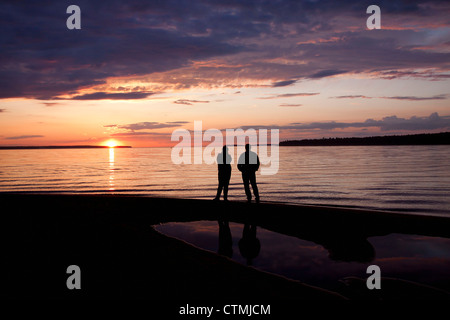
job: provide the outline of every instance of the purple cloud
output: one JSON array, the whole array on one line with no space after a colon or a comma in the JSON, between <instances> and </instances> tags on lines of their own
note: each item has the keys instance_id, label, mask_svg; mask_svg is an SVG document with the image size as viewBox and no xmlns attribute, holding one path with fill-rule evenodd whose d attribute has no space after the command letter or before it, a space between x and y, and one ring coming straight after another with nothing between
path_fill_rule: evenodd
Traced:
<instances>
[{"instance_id":1,"label":"purple cloud","mask_svg":"<svg viewBox=\"0 0 450 320\"><path fill-rule=\"evenodd\" d=\"M173 121L169 122L143 122L128 124L121 125L115 124L104 125L105 128L115 129L111 131L110 136L115 137L120 137L124 139L128 138L137 139L145 139L149 137L158 141L166 143L170 142L171 133L159 132L154 132L153 130L179 127L189 123L191 123L187 121Z\"/></svg>"},{"instance_id":2,"label":"purple cloud","mask_svg":"<svg viewBox=\"0 0 450 320\"><path fill-rule=\"evenodd\" d=\"M341 74L346 73L346 71L338 70L323 70L318 72L317 72L309 76L309 78L315 79L320 78L328 77Z\"/></svg>"},{"instance_id":3,"label":"purple cloud","mask_svg":"<svg viewBox=\"0 0 450 320\"><path fill-rule=\"evenodd\" d=\"M380 77L412 77L440 80L448 79L450 55L448 51L448 36L433 30L448 28L449 5L444 1L380 1L383 12L383 29L378 32L367 31L365 27L365 10L371 2L325 0L320 2L283 0L277 1L185 1L181 0L163 1L116 0L107 2L78 0L77 4L83 9L82 30L70 31L65 26L65 11L68 3L53 0L36 3L17 1L0 1L0 98L22 97L49 100L65 95L76 96L75 100L97 99L116 99L111 93L102 91L87 95L81 95L79 90L107 84L109 78L148 76L152 79L159 78L159 87L186 88L197 86L228 86L236 89L248 85L260 85L261 80L270 81L274 87L288 86L297 81L323 78L342 74L365 73ZM143 96L118 94L117 99L139 99L154 88L140 88L135 91ZM222 63L200 66L196 63L221 59ZM184 77L176 77L178 71Z\"/></svg>"},{"instance_id":4,"label":"purple cloud","mask_svg":"<svg viewBox=\"0 0 450 320\"><path fill-rule=\"evenodd\" d=\"M341 99L352 99L361 98L366 99L370 99L372 98L364 95L344 95L342 96L338 96L332 97L330 98Z\"/></svg>"},{"instance_id":5,"label":"purple cloud","mask_svg":"<svg viewBox=\"0 0 450 320\"><path fill-rule=\"evenodd\" d=\"M25 139L36 138L41 138L45 136L42 135L20 135L22 136L17 136L7 137L4 139L13 140Z\"/></svg>"},{"instance_id":6,"label":"purple cloud","mask_svg":"<svg viewBox=\"0 0 450 320\"><path fill-rule=\"evenodd\" d=\"M399 96L383 97L381 98L387 99L402 100L413 101L417 101L436 100L443 100L447 99L448 95L444 94L440 94L442 95L437 95L429 97L408 96Z\"/></svg>"},{"instance_id":7,"label":"purple cloud","mask_svg":"<svg viewBox=\"0 0 450 320\"><path fill-rule=\"evenodd\" d=\"M104 127L108 128L112 128L123 129L131 131L150 130L152 130L166 128L178 127L187 122L183 121L179 121L181 122L170 122L166 123L154 122L142 122L130 124L122 125L113 124L109 125L104 125Z\"/></svg>"},{"instance_id":8,"label":"purple cloud","mask_svg":"<svg viewBox=\"0 0 450 320\"><path fill-rule=\"evenodd\" d=\"M114 133L109 136L120 137L127 137L146 136L151 136L166 137L170 137L171 135L171 133L167 133L149 132L123 132L119 133Z\"/></svg>"},{"instance_id":9,"label":"purple cloud","mask_svg":"<svg viewBox=\"0 0 450 320\"><path fill-rule=\"evenodd\" d=\"M119 100L140 99L144 99L151 95L156 94L152 92L136 92L114 93L100 92L96 92L94 93L86 94L72 97L71 100L107 100L105 99L114 100Z\"/></svg>"},{"instance_id":10,"label":"purple cloud","mask_svg":"<svg viewBox=\"0 0 450 320\"><path fill-rule=\"evenodd\" d=\"M282 94L274 95L266 97L261 97L257 99L273 99L284 98L301 97L318 95L320 93L290 93L286 94Z\"/></svg>"},{"instance_id":11,"label":"purple cloud","mask_svg":"<svg viewBox=\"0 0 450 320\"><path fill-rule=\"evenodd\" d=\"M272 87L282 87L291 85L297 82L297 80L286 80L282 81L278 81L272 84Z\"/></svg>"},{"instance_id":12,"label":"purple cloud","mask_svg":"<svg viewBox=\"0 0 450 320\"><path fill-rule=\"evenodd\" d=\"M204 13L206 8L195 12L195 4L180 4L151 3L139 1L115 2L105 5L104 3L81 0L76 3L82 8L83 16L94 17L96 19L83 19L81 31L69 31L65 26L65 12L68 4L54 0L41 5L18 2L0 2L0 45L2 49L0 53L0 98L21 97L44 99L51 99L64 94L75 94L79 89L107 83L107 77L136 76L177 69L192 61L239 52L240 48L217 37L201 37L191 34L192 28L180 25L189 23L190 17L184 17L175 8L184 7L184 14L193 13L197 14ZM167 28L165 24L179 18L180 28ZM96 98L96 95L77 98ZM98 98L103 99L104 95L100 94Z\"/></svg>"},{"instance_id":13,"label":"purple cloud","mask_svg":"<svg viewBox=\"0 0 450 320\"><path fill-rule=\"evenodd\" d=\"M395 116L391 116L385 117L381 120L368 119L363 122L338 122L334 121L330 122L295 123L282 126L277 125L271 126L242 126L241 128L245 130L252 128L255 129L268 129L291 130L297 131L320 130L330 130L352 128L378 128L382 131L387 131L404 130L408 131L431 130L443 129L444 130L450 129L450 116L439 116L436 112L427 117L418 117L414 116L408 119Z\"/></svg>"}]
</instances>

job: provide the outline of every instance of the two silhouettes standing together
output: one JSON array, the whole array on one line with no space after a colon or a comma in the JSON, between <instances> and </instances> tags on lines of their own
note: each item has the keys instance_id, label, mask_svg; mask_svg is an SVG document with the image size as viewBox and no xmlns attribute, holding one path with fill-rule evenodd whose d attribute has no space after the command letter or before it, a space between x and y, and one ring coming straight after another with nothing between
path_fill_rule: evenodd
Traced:
<instances>
[{"instance_id":1,"label":"two silhouettes standing together","mask_svg":"<svg viewBox=\"0 0 450 320\"><path fill-rule=\"evenodd\" d=\"M240 155L237 168L240 172L241 170L244 187L248 202L251 202L252 196L250 189L250 184L251 184L255 197L256 203L259 203L260 198L256 181L256 171L259 169L260 163L258 155L254 152L252 152L250 144L245 144L245 152ZM217 158L218 168L218 177L219 183L216 196L214 200L219 200L223 189L223 196L225 201L227 201L229 183L231 175L231 163L232 159L230 153L229 155L227 146L224 146L221 154L220 152Z\"/></svg>"},{"instance_id":2,"label":"two silhouettes standing together","mask_svg":"<svg viewBox=\"0 0 450 320\"><path fill-rule=\"evenodd\" d=\"M257 228L256 224L246 221L244 226L242 236L238 243L239 250L242 257L246 258L247 265L252 265L254 259L259 255L261 247L260 241L257 237ZM219 218L218 222L219 226L219 238L218 253L227 257L232 258L233 254L233 243L232 236L228 220Z\"/></svg>"}]
</instances>

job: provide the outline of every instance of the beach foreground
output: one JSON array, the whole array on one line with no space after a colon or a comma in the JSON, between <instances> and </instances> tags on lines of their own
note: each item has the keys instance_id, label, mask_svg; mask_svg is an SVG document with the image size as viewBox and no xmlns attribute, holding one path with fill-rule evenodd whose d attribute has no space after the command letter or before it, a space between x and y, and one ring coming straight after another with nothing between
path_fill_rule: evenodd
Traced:
<instances>
[{"instance_id":1,"label":"beach foreground","mask_svg":"<svg viewBox=\"0 0 450 320\"><path fill-rule=\"evenodd\" d=\"M3 255L2 274L6 276L1 290L3 298L53 298L57 299L88 298L138 298L177 301L184 303L191 301L230 301L248 300L257 301L312 299L335 300L358 297L354 295L342 295L241 265L219 255L199 249L179 240L165 236L154 230L151 226L164 222L226 219L233 222L252 223L267 229L315 242L328 250L329 254L340 260L367 261L373 253L366 237L394 233L414 234L450 238L450 219L443 217L429 217L383 212L362 211L314 206L291 206L267 203L257 205L238 202L227 203L202 200L193 200L128 196L87 195L11 194L0 194L3 211L2 250ZM66 284L68 276L66 270L69 265L79 265L82 275L81 290L68 290ZM419 292L412 298L449 298L445 293L415 287L395 292L403 292L405 298L411 298L411 292ZM361 297L371 297L365 293Z\"/></svg>"}]
</instances>

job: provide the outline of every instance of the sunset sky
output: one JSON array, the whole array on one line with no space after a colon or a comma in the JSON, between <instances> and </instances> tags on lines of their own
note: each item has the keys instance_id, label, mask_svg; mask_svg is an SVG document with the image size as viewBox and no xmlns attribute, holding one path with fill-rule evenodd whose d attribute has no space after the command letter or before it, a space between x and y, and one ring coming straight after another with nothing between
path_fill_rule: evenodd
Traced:
<instances>
[{"instance_id":1,"label":"sunset sky","mask_svg":"<svg viewBox=\"0 0 450 320\"><path fill-rule=\"evenodd\" d=\"M312 138L441 132L450 130L450 1L444 1L218 1L135 1L1 1L0 9L0 145L48 145L103 144L110 139L135 147L171 145L170 138L172 131L179 128L192 130L194 121L203 120L203 129L250 128L271 128L280 130L280 140ZM366 9L371 3L381 7L381 30L368 30ZM81 8L81 30L68 30L66 8L73 3Z\"/></svg>"}]
</instances>

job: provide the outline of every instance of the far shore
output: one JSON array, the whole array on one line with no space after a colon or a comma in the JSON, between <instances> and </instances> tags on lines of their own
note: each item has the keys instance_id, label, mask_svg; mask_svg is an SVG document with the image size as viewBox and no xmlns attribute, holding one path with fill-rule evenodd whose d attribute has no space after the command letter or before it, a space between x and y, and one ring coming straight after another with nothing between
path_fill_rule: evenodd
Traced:
<instances>
[{"instance_id":1,"label":"far shore","mask_svg":"<svg viewBox=\"0 0 450 320\"><path fill-rule=\"evenodd\" d=\"M450 145L450 132L441 132L443 133L423 134L399 135L373 136L367 137L349 137L329 138L315 139L289 140L280 142L280 146L396 146L405 145L409 146L414 145Z\"/></svg>"},{"instance_id":2,"label":"far shore","mask_svg":"<svg viewBox=\"0 0 450 320\"><path fill-rule=\"evenodd\" d=\"M112 147L108 146L83 145L69 145L67 146L0 146L0 150L11 150L32 149L96 149L101 148L99 149L110 148L133 148L130 146L116 146Z\"/></svg>"}]
</instances>

